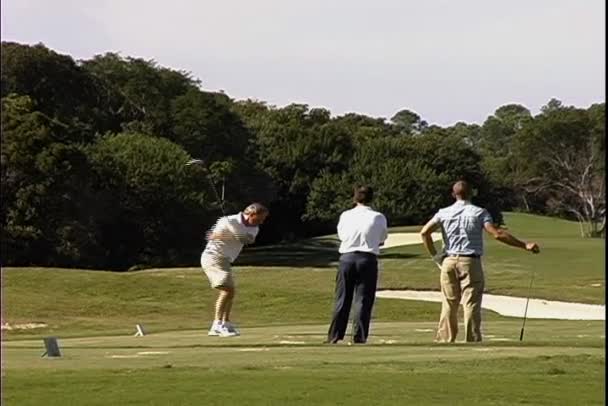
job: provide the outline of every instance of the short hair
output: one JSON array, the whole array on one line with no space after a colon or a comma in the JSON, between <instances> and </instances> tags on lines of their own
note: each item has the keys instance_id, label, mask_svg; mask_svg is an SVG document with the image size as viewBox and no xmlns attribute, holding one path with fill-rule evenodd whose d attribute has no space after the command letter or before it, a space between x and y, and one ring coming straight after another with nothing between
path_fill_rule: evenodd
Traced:
<instances>
[{"instance_id":1,"label":"short hair","mask_svg":"<svg viewBox=\"0 0 608 406\"><path fill-rule=\"evenodd\" d=\"M455 197L466 200L470 199L472 196L472 190L468 182L463 180L460 180L455 183L454 184L452 188L452 192Z\"/></svg>"},{"instance_id":2,"label":"short hair","mask_svg":"<svg viewBox=\"0 0 608 406\"><path fill-rule=\"evenodd\" d=\"M355 186L354 191L353 200L357 203L366 204L370 203L373 199L374 195L373 188L369 186L364 185L362 186Z\"/></svg>"},{"instance_id":3,"label":"short hair","mask_svg":"<svg viewBox=\"0 0 608 406\"><path fill-rule=\"evenodd\" d=\"M268 208L263 205L259 203L251 203L251 204L247 206L244 210L244 214L258 214L269 213L269 212Z\"/></svg>"}]
</instances>

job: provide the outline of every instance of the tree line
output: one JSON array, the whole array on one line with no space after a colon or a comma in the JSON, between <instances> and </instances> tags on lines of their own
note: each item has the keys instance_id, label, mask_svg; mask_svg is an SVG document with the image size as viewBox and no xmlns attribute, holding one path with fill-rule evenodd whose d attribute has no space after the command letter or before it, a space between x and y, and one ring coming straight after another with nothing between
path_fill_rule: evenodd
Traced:
<instances>
[{"instance_id":1,"label":"tree line","mask_svg":"<svg viewBox=\"0 0 608 406\"><path fill-rule=\"evenodd\" d=\"M524 106L510 103L500 107L481 125L461 122L449 127L430 125L411 109L399 110L390 120L353 113L334 117L329 110L296 103L279 108L257 100L235 100L221 92L210 92L189 73L160 66L154 61L108 53L79 61L43 46L2 42L1 69L1 177L2 265L38 265L120 270L149 266L174 266L195 264L204 243L204 232L221 214L222 206L234 213L253 200L265 203L272 211L257 244L280 242L333 232L339 212L351 206L352 185L363 181L377 189L375 207L386 214L391 226L424 223L439 207L451 204L450 186L455 179L466 179L476 187L475 203L487 207L499 224L503 209L559 216L579 220L583 237L605 235L605 102L578 109L552 98L536 117ZM192 158L203 159L207 167L184 166Z\"/></svg>"}]
</instances>

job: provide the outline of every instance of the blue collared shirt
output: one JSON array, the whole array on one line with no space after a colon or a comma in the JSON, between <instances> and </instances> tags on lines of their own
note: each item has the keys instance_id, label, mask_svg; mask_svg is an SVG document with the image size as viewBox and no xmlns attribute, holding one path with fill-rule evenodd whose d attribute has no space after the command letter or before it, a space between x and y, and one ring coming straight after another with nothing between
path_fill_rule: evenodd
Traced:
<instances>
[{"instance_id":1,"label":"blue collared shirt","mask_svg":"<svg viewBox=\"0 0 608 406\"><path fill-rule=\"evenodd\" d=\"M436 224L440 224L446 253L450 255L483 255L483 228L486 223L493 223L491 215L486 209L476 206L467 201L457 200L453 205L440 209L431 220Z\"/></svg>"}]
</instances>

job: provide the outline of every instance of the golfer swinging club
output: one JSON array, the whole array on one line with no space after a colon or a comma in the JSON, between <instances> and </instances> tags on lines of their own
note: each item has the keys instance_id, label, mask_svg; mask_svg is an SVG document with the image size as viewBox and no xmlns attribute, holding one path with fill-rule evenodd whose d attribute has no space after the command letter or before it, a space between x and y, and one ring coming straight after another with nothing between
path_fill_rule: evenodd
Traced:
<instances>
[{"instance_id":1,"label":"golfer swinging club","mask_svg":"<svg viewBox=\"0 0 608 406\"><path fill-rule=\"evenodd\" d=\"M235 293L235 284L231 269L231 265L239 255L244 245L253 243L259 231L259 225L264 222L269 212L266 207L258 203L253 203L246 207L244 211L234 215L225 216L219 219L215 226L210 230L207 236L207 244L201 256L201 266L209 280L211 287L218 290L218 296L215 306L215 315L213 323L208 333L209 336L231 337L241 335L230 320L230 314Z\"/></svg>"},{"instance_id":2,"label":"golfer swinging club","mask_svg":"<svg viewBox=\"0 0 608 406\"><path fill-rule=\"evenodd\" d=\"M481 306L484 287L484 276L481 260L483 253L483 229L502 243L534 253L539 253L539 246L534 242L526 242L519 240L503 229L496 228L488 211L471 203L472 191L468 183L464 181L458 181L453 185L452 195L456 201L453 205L440 209L421 231L423 244L433 259L441 268L440 281L442 296L442 309L435 341L453 343L456 338L458 330L457 311L462 298L464 314L465 342L482 342L481 323ZM441 228L446 252L437 253L430 233Z\"/></svg>"}]
</instances>

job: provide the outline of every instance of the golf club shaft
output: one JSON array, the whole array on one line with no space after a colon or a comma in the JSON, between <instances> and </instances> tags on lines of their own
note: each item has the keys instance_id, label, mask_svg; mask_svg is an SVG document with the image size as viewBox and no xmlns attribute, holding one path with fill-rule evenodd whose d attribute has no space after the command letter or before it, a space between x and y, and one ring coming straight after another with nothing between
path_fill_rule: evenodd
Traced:
<instances>
[{"instance_id":1,"label":"golf club shaft","mask_svg":"<svg viewBox=\"0 0 608 406\"><path fill-rule=\"evenodd\" d=\"M221 211L224 217L226 215L224 207L224 199L223 201L224 189L222 192L222 198L220 198L219 194L211 178L207 175L205 175L205 176L210 184L214 194L217 202L219 203ZM185 164L187 165L196 164L202 166L207 174L209 174L209 170L202 159L194 159Z\"/></svg>"},{"instance_id":2,"label":"golf club shaft","mask_svg":"<svg viewBox=\"0 0 608 406\"><path fill-rule=\"evenodd\" d=\"M534 278L534 272L532 272L532 274L527 297L524 315L522 327L520 333L520 341L523 341L524 330L525 328L525 324L527 316L527 312L530 298L531 290Z\"/></svg>"},{"instance_id":3,"label":"golf club shaft","mask_svg":"<svg viewBox=\"0 0 608 406\"><path fill-rule=\"evenodd\" d=\"M225 216L224 203L224 201L220 198L216 188L212 180L208 177L207 178L210 184L215 195L215 197L217 201L220 205L220 208L223 215Z\"/></svg>"}]
</instances>

